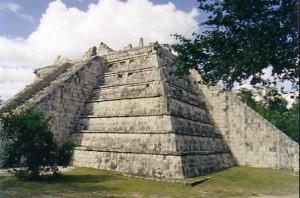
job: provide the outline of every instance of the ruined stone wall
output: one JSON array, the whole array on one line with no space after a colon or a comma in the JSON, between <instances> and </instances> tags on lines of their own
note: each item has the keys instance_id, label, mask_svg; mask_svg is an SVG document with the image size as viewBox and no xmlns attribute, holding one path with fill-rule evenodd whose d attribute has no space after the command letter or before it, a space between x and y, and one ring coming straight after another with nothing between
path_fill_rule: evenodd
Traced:
<instances>
[{"instance_id":1,"label":"ruined stone wall","mask_svg":"<svg viewBox=\"0 0 300 198\"><path fill-rule=\"evenodd\" d=\"M44 76L36 79L33 83L29 85L24 89L2 105L0 109L0 114L3 113L9 109L14 109L22 105L34 95L51 84L51 82L58 78L61 74L66 72L69 67L70 69L71 65L70 63L64 63L64 64L52 66L48 66L47 68L51 67L52 68L47 70L47 75Z\"/></svg>"},{"instance_id":2,"label":"ruined stone wall","mask_svg":"<svg viewBox=\"0 0 300 198\"><path fill-rule=\"evenodd\" d=\"M77 61L59 66L53 66L52 72L48 72L43 78L39 78L30 85L10 101L3 107L2 111L6 110L7 106L12 107L18 105L16 109L17 111L29 106L36 107L42 109L46 118L51 118L51 129L54 134L56 139L60 142L64 141L66 138L70 137L70 133L74 131L77 125L78 115L80 115L84 103L92 93L93 87L95 87L99 80L99 76L105 67L102 59L98 57L87 61ZM27 97L22 98L23 94Z\"/></svg>"},{"instance_id":3,"label":"ruined stone wall","mask_svg":"<svg viewBox=\"0 0 300 198\"><path fill-rule=\"evenodd\" d=\"M218 170L232 166L236 163L235 162L228 147L224 141L221 134L218 134L216 130L204 103L203 98L200 97L198 89L192 86L192 79L188 76L179 77L174 75L176 67L173 62L174 55L165 49L159 47L157 51L159 64L162 69L162 77L165 83L164 86L165 92L167 99L167 111L171 116L172 128L172 132L176 134L176 151L181 154L184 177L191 177L205 173Z\"/></svg>"},{"instance_id":4,"label":"ruined stone wall","mask_svg":"<svg viewBox=\"0 0 300 198\"><path fill-rule=\"evenodd\" d=\"M224 139L229 146L234 157L239 165L244 166L281 168L295 171L299 171L299 144L295 142L257 113L245 104L240 101L232 92L223 92L218 86L208 86L200 84L197 86L201 91L206 102L209 111L217 128L222 134Z\"/></svg>"},{"instance_id":5,"label":"ruined stone wall","mask_svg":"<svg viewBox=\"0 0 300 198\"><path fill-rule=\"evenodd\" d=\"M152 176L152 177L167 178L182 178L183 172L182 167L181 156L147 154L143 153L124 153L112 152L90 151L85 151L75 150L75 158L76 166L87 167L109 170L113 170L121 172L126 173L147 177Z\"/></svg>"},{"instance_id":6,"label":"ruined stone wall","mask_svg":"<svg viewBox=\"0 0 300 198\"><path fill-rule=\"evenodd\" d=\"M53 117L52 126L52 130L58 140L62 141L69 137L72 132L76 129L78 118L82 111L84 102L89 98L92 92L94 87L99 83L99 77L106 67L100 58L96 58L96 59L82 63L78 63L72 66L75 67L68 72L64 78L60 78L58 82L53 83L54 87L49 87L49 90L46 96L38 102L36 106L40 107L44 110L46 117Z\"/></svg>"}]
</instances>

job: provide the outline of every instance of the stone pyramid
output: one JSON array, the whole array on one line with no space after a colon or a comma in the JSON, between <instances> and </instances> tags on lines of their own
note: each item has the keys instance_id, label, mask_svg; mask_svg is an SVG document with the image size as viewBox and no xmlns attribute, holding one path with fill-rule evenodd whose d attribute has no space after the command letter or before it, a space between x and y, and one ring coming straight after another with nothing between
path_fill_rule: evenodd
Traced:
<instances>
[{"instance_id":1,"label":"stone pyramid","mask_svg":"<svg viewBox=\"0 0 300 198\"><path fill-rule=\"evenodd\" d=\"M75 152L74 165L119 171L144 176L176 178L189 177L234 165L230 151L223 141L221 134L217 133L204 104L198 92L188 78L177 78L169 73L173 68L170 64L174 56L156 44L153 44L147 47L110 54L106 58L107 68L101 77L100 83L93 90L93 95L87 102L79 121L77 132L72 135L80 145Z\"/></svg>"},{"instance_id":2,"label":"stone pyramid","mask_svg":"<svg viewBox=\"0 0 300 198\"><path fill-rule=\"evenodd\" d=\"M0 114L10 109L18 111L28 106L34 106L42 109L47 117L52 117L52 129L57 140L61 142L68 138L72 138L77 145L74 155L73 165L78 166L112 170L144 177L175 178L183 178L190 177L236 165L262 167L283 168L295 171L299 171L299 145L290 139L251 109L241 102L231 92L221 92L219 87L209 87L201 84L201 79L198 73L192 71L191 75L179 78L171 74L175 69L173 62L175 56L157 43L152 43L146 47L141 39L139 46L134 48L130 45L122 50L114 51L101 42L98 49L94 47L90 48L82 58L72 61L58 57L54 64L35 70L37 77L34 82L4 104L0 110Z\"/></svg>"}]
</instances>

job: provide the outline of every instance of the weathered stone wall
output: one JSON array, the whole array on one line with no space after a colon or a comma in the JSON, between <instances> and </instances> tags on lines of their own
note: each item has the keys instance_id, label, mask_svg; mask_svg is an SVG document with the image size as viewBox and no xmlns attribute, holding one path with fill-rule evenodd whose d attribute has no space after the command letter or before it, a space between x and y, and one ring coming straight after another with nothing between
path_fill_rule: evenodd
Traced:
<instances>
[{"instance_id":1,"label":"weathered stone wall","mask_svg":"<svg viewBox=\"0 0 300 198\"><path fill-rule=\"evenodd\" d=\"M104 101L125 99L140 98L155 97L162 96L163 94L163 89L162 82L158 81L154 81L150 82L136 84L122 85L121 85L113 87L109 87L104 85L99 88L94 90L92 100L95 101Z\"/></svg>"},{"instance_id":2,"label":"weathered stone wall","mask_svg":"<svg viewBox=\"0 0 300 198\"><path fill-rule=\"evenodd\" d=\"M74 69L69 71L65 78L60 78L60 82L54 83L52 84L55 85L52 89L48 90L47 95L40 100L35 106L39 107L44 110L46 117L52 117L53 119L52 130L56 136L58 140L62 141L71 136L70 135L75 129L77 125L78 117L81 113L84 103L90 96L94 87L98 84L99 76L105 69L105 65L102 63L100 58L83 63L78 63L73 65Z\"/></svg>"},{"instance_id":3,"label":"weathered stone wall","mask_svg":"<svg viewBox=\"0 0 300 198\"><path fill-rule=\"evenodd\" d=\"M107 73L107 74L112 73L120 73L126 71L132 71L132 70L136 71L148 68L151 68L155 66L155 64L149 55L143 55L142 57L133 55L130 55L128 51L124 51L121 56L124 54L129 56L122 59L124 60L120 61L116 61L121 57L117 57L115 56L116 52L109 53L109 55L107 58L107 59L110 63L108 64ZM143 53L145 51L140 51L140 53Z\"/></svg>"},{"instance_id":4,"label":"weathered stone wall","mask_svg":"<svg viewBox=\"0 0 300 198\"><path fill-rule=\"evenodd\" d=\"M245 166L263 167L282 168L295 171L299 171L299 144L295 142L253 110L245 104L240 101L232 92L224 92L217 86L208 86L200 84L197 86L202 93L210 113L217 128L222 134L224 139L230 148L232 153L237 161L238 165ZM197 81L202 80L198 77L193 78ZM193 75L199 75L194 73Z\"/></svg>"},{"instance_id":5,"label":"weathered stone wall","mask_svg":"<svg viewBox=\"0 0 300 198\"><path fill-rule=\"evenodd\" d=\"M211 152L203 153L200 155L191 155L183 156L182 159L183 172L186 177L190 177L222 169L230 167L234 165L235 165L233 160L232 159L232 155L226 151L223 152L219 151L216 152L210 151Z\"/></svg>"},{"instance_id":6,"label":"weathered stone wall","mask_svg":"<svg viewBox=\"0 0 300 198\"><path fill-rule=\"evenodd\" d=\"M106 87L107 86L123 85L130 84L135 84L143 82L143 83L148 82L156 81L159 80L159 70L157 69L148 69L146 70L141 70L133 72L131 71L125 71L121 73L107 74L106 74L104 79Z\"/></svg>"},{"instance_id":7,"label":"weathered stone wall","mask_svg":"<svg viewBox=\"0 0 300 198\"><path fill-rule=\"evenodd\" d=\"M235 165L235 162L227 145L222 139L222 135L217 132L209 115L202 97L199 95L199 91L196 87L192 85L193 81L189 76L178 77L173 74L176 68L172 61L174 57L171 53L162 48L158 49L158 61L162 69L163 77L165 84L165 92L167 95L167 108L171 115L173 131L176 135L176 140L177 152L181 152L184 177L190 177L199 175L204 173L222 169Z\"/></svg>"},{"instance_id":8,"label":"weathered stone wall","mask_svg":"<svg viewBox=\"0 0 300 198\"><path fill-rule=\"evenodd\" d=\"M74 165L76 166L96 168L102 169L111 170L142 176L149 177L149 176L163 178L183 178L183 174L181 158L180 156L166 155L147 154L139 153L128 153L108 152L86 151L76 150L74 156Z\"/></svg>"},{"instance_id":9,"label":"weathered stone wall","mask_svg":"<svg viewBox=\"0 0 300 198\"><path fill-rule=\"evenodd\" d=\"M84 103L90 96L94 87L98 84L100 74L104 71L105 67L101 58L97 58L86 61L76 61L52 69L53 72L48 72L43 78L39 78L19 94L10 101L8 103L2 110L7 110L7 106L16 106L18 103L16 110L20 110L26 107L31 106L42 109L46 118L51 118L51 129L57 139L61 142L68 138L75 129L77 125L78 115L79 115ZM22 98L20 102L19 98L26 93L26 97ZM23 98L27 98L26 102Z\"/></svg>"},{"instance_id":10,"label":"weathered stone wall","mask_svg":"<svg viewBox=\"0 0 300 198\"><path fill-rule=\"evenodd\" d=\"M212 123L206 109L205 109L202 107L187 103L184 101L170 97L168 99L168 109L171 113L172 115L183 118L195 121L198 121L202 123L208 124L212 124Z\"/></svg>"},{"instance_id":11,"label":"weathered stone wall","mask_svg":"<svg viewBox=\"0 0 300 198\"><path fill-rule=\"evenodd\" d=\"M212 124L207 124L196 121L186 119L173 116L175 117L172 117L173 130L174 132L180 134L193 135L197 135L206 136L204 137L210 136L214 137L218 136L214 127Z\"/></svg>"},{"instance_id":12,"label":"weathered stone wall","mask_svg":"<svg viewBox=\"0 0 300 198\"><path fill-rule=\"evenodd\" d=\"M79 120L79 130L87 130L97 132L103 132L101 131L108 132L135 132L144 133L167 132L172 130L170 116L165 115L161 116L148 116L126 117L120 117L102 118L90 116L90 118L84 117Z\"/></svg>"},{"instance_id":13,"label":"weathered stone wall","mask_svg":"<svg viewBox=\"0 0 300 198\"><path fill-rule=\"evenodd\" d=\"M185 152L190 151L194 152L199 151L223 151L228 150L228 147L225 145L221 136L212 137L198 136L189 136L180 134L177 134L175 138L176 138L176 150L179 152Z\"/></svg>"},{"instance_id":14,"label":"weathered stone wall","mask_svg":"<svg viewBox=\"0 0 300 198\"><path fill-rule=\"evenodd\" d=\"M161 134L154 134L132 133L88 133L82 134L84 133L80 133L76 135L77 141L80 141L81 143L80 147L88 150L116 152L146 153L151 154L175 154L176 152L175 135L170 133L168 134L163 133ZM100 141L93 141L95 140L102 140Z\"/></svg>"},{"instance_id":15,"label":"weathered stone wall","mask_svg":"<svg viewBox=\"0 0 300 198\"><path fill-rule=\"evenodd\" d=\"M164 107L165 106L163 97L152 97L150 98L138 98L122 100L100 101L102 102L87 103L85 107L85 114L87 115L91 114L94 116L104 117L123 116L138 116L157 115L161 115L165 113L166 113Z\"/></svg>"},{"instance_id":16,"label":"weathered stone wall","mask_svg":"<svg viewBox=\"0 0 300 198\"><path fill-rule=\"evenodd\" d=\"M73 66L69 63L65 63L60 65L55 66L55 67L51 66L51 67L52 68L47 70L47 75L44 76L36 79L33 83L29 85L24 89L2 105L0 109L0 114L3 113L9 109L14 109L24 104L27 100L31 98L40 91L48 87L54 80L58 78L61 74L66 72L69 67ZM49 65L47 68L50 67Z\"/></svg>"},{"instance_id":17,"label":"weathered stone wall","mask_svg":"<svg viewBox=\"0 0 300 198\"><path fill-rule=\"evenodd\" d=\"M185 90L175 86L169 83L165 83L165 89L167 90L168 94L168 96L174 99L176 99L188 104L192 105L196 107L201 107L199 108L204 109L206 108L204 103L197 93Z\"/></svg>"}]
</instances>

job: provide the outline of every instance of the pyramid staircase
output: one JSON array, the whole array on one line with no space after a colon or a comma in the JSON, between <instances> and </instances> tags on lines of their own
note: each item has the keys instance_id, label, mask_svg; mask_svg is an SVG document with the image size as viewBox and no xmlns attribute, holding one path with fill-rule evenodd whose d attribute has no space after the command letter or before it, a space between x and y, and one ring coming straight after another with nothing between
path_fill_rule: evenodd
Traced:
<instances>
[{"instance_id":1,"label":"pyramid staircase","mask_svg":"<svg viewBox=\"0 0 300 198\"><path fill-rule=\"evenodd\" d=\"M174 58L171 53L153 44L147 47L108 53L106 57L106 70L99 80L99 86L94 88L92 96L86 103L79 120L76 133L71 134L77 144L74 156L74 166L80 166L111 170L147 177L176 178L182 178L195 176L207 172L228 167L234 165L234 161L230 152L223 140L221 135L215 131L213 124L201 99L189 77L179 79L171 74L173 66L170 61Z\"/></svg>"}]
</instances>

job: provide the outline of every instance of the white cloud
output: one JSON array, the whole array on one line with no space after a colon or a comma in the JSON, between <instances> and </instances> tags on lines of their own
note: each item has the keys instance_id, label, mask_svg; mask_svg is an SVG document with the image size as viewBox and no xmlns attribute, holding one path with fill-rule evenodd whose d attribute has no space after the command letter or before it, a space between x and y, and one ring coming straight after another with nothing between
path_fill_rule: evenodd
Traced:
<instances>
[{"instance_id":1,"label":"white cloud","mask_svg":"<svg viewBox=\"0 0 300 198\"><path fill-rule=\"evenodd\" d=\"M33 75L29 75L28 71L43 65L52 64L57 55L61 55L64 58L75 59L80 58L88 48L101 42L105 43L112 48L117 50L126 46L130 43L137 45L139 37L144 37L145 44L150 42L159 41L160 43L173 42L169 34L178 33L185 34L187 30L193 27L197 24L196 18L198 14L198 10L196 8L187 13L176 9L175 5L171 3L160 5L155 5L147 0L128 0L126 3L119 0L101 0L96 4L91 4L87 11L82 11L76 8L68 8L61 0L57 0L50 3L47 9L41 18L37 30L24 39L20 38L11 39L0 35L0 68L2 68L0 78L0 95L7 99L22 88L33 79ZM18 75L25 71L29 77L22 80L23 84L15 84L10 87L8 82L20 82ZM8 68L23 68L24 71L18 70L11 71ZM19 8L11 6L17 13Z\"/></svg>"},{"instance_id":2,"label":"white cloud","mask_svg":"<svg viewBox=\"0 0 300 198\"><path fill-rule=\"evenodd\" d=\"M29 15L25 14L21 12L20 13L21 6L17 4L12 2L7 2L9 3L0 3L0 11L2 10L6 10L11 12L18 16L27 20L31 22L33 22L33 17Z\"/></svg>"},{"instance_id":3,"label":"white cloud","mask_svg":"<svg viewBox=\"0 0 300 198\"><path fill-rule=\"evenodd\" d=\"M34 20L32 16L30 15L22 14L20 13L17 15L31 22L35 21Z\"/></svg>"},{"instance_id":4,"label":"white cloud","mask_svg":"<svg viewBox=\"0 0 300 198\"><path fill-rule=\"evenodd\" d=\"M25 82L30 80L34 77L33 70L29 68L10 68L0 67L0 83L9 82ZM7 75L8 74L10 75Z\"/></svg>"},{"instance_id":5,"label":"white cloud","mask_svg":"<svg viewBox=\"0 0 300 198\"><path fill-rule=\"evenodd\" d=\"M24 82L6 82L4 83L0 83L0 89L3 94L0 94L0 98L4 100L8 100L6 99L10 98L16 94L16 90L18 91L24 89L25 87L25 86Z\"/></svg>"},{"instance_id":6,"label":"white cloud","mask_svg":"<svg viewBox=\"0 0 300 198\"><path fill-rule=\"evenodd\" d=\"M10 98L16 94L16 93L24 88L26 84L34 79L34 76L33 69L29 68L14 68L0 67L0 98L2 99L6 99Z\"/></svg>"},{"instance_id":7,"label":"white cloud","mask_svg":"<svg viewBox=\"0 0 300 198\"><path fill-rule=\"evenodd\" d=\"M17 4L12 2L8 2L10 3L5 4L7 9L8 9L14 13L18 13L17 12L20 8L21 7Z\"/></svg>"}]
</instances>

